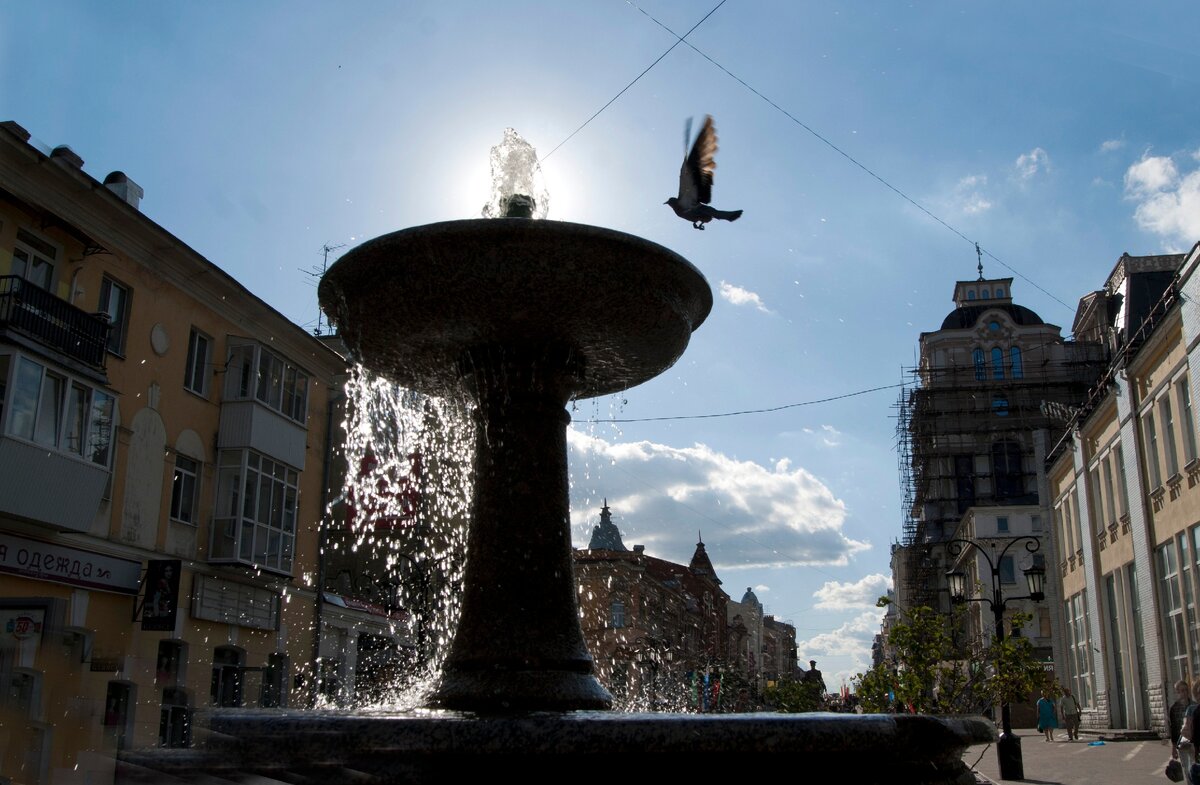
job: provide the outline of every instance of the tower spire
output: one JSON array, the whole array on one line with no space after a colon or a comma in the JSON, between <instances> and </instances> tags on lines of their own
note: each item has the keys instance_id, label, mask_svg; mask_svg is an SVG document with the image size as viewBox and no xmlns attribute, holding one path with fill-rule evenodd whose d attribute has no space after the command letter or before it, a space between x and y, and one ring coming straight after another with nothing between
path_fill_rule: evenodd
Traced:
<instances>
[{"instance_id":1,"label":"tower spire","mask_svg":"<svg viewBox=\"0 0 1200 785\"><path fill-rule=\"evenodd\" d=\"M978 280L982 281L984 279L982 261L982 253L978 242L975 242L975 248L977 255L978 263L977 267L979 276Z\"/></svg>"}]
</instances>

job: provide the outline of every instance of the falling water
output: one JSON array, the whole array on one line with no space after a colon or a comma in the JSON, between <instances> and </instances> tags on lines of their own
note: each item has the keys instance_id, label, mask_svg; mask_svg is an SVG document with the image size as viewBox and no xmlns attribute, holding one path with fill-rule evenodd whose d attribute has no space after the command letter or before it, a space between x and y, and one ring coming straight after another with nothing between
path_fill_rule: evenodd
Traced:
<instances>
[{"instance_id":1,"label":"falling water","mask_svg":"<svg viewBox=\"0 0 1200 785\"><path fill-rule=\"evenodd\" d=\"M360 595L364 585L388 607L402 609L393 615L393 634L412 643L412 656L404 663L390 663L376 676L391 675L390 685L369 696L357 696L357 702L379 708L402 709L418 706L434 685L457 619L471 491L473 440L465 401L427 396L407 390L357 365L347 381L344 432L345 480L341 495L333 503L335 516L339 506L346 522L345 537L327 547L348 549L350 553L332 554L331 563L352 565Z\"/></svg>"}]
</instances>

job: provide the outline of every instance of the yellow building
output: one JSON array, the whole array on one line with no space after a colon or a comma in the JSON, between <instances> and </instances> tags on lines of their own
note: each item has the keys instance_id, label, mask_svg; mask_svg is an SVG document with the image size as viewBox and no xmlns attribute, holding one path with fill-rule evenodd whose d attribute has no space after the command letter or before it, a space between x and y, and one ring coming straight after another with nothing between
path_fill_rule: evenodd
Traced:
<instances>
[{"instance_id":1,"label":"yellow building","mask_svg":"<svg viewBox=\"0 0 1200 785\"><path fill-rule=\"evenodd\" d=\"M1200 678L1200 624L1196 612L1200 571L1200 458L1192 409L1197 375L1190 372L1200 335L1200 312L1195 308L1200 282L1193 279L1200 256L1200 244L1191 253L1137 257L1122 255L1102 288L1081 299L1074 327L1077 338L1106 343L1109 355L1108 369L1085 403L1070 419L1070 431L1051 453L1049 463L1050 496L1053 502L1065 643L1060 669L1084 708L1084 727L1152 729L1164 735L1172 681Z\"/></svg>"},{"instance_id":2,"label":"yellow building","mask_svg":"<svg viewBox=\"0 0 1200 785\"><path fill-rule=\"evenodd\" d=\"M83 170L81 158L63 146L46 155L15 122L0 123L0 783L104 783L118 748L187 744L194 709L216 705L272 706L305 704L310 698L318 524L322 515L332 386L344 360L138 210L142 189L118 171L99 182Z\"/></svg>"}]
</instances>

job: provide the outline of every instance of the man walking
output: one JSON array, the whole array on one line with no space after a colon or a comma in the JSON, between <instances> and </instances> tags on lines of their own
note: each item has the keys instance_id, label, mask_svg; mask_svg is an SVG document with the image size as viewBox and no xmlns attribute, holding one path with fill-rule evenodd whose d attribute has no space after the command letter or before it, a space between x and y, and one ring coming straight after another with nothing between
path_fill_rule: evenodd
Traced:
<instances>
[{"instance_id":1,"label":"man walking","mask_svg":"<svg viewBox=\"0 0 1200 785\"><path fill-rule=\"evenodd\" d=\"M1063 717L1069 741L1073 741L1078 739L1079 726L1081 717L1081 707L1077 700L1072 694L1069 687L1064 686L1062 696L1059 702L1060 712Z\"/></svg>"}]
</instances>

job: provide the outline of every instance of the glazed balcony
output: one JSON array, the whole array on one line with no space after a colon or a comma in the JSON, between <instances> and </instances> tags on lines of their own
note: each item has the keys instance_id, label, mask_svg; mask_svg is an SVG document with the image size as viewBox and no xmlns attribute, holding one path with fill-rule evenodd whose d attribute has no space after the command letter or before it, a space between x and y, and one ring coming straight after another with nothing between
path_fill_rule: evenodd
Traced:
<instances>
[{"instance_id":1,"label":"glazed balcony","mask_svg":"<svg viewBox=\"0 0 1200 785\"><path fill-rule=\"evenodd\" d=\"M84 311L17 276L0 276L0 336L30 339L37 344L51 349L91 369L104 372L107 357L106 346L109 329L108 318Z\"/></svg>"}]
</instances>

